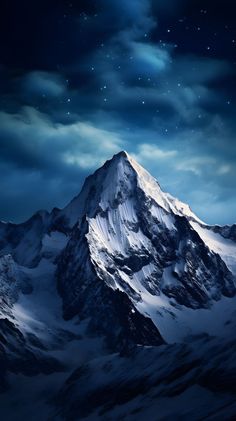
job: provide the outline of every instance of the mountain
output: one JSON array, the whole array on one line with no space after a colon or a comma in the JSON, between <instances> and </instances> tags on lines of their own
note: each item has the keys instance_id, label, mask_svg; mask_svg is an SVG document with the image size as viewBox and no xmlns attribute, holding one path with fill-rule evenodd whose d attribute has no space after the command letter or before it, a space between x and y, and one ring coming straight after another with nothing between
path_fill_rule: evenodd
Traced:
<instances>
[{"instance_id":1,"label":"mountain","mask_svg":"<svg viewBox=\"0 0 236 421\"><path fill-rule=\"evenodd\" d=\"M236 245L235 226L210 226L201 221L188 206L163 191L157 181L123 150L87 178L80 193L63 209L54 208L51 212L39 211L23 224L0 223L0 391L4 392L2 402L8 420L15 419L9 408L13 398L11 393L23 383L29 384L29 393L33 400L38 398L46 415L54 412L54 419L60 419L58 414L66 419L81 419L89 414L89 408L76 409L76 401L83 407L88 399L93 395L93 419L97 419L96 405L105 405L102 396L110 390L107 399L109 416L114 417L114 389L119 395L118 403L128 410L125 403L144 393L147 406L157 384L162 384L162 396L186 394L195 386L203 388L199 394L206 404L201 413L206 414L206 409L217 378L230 377L230 383L217 392L231 394L234 382L233 357L225 354L225 345L219 345L223 341L232 351L235 345L233 333L236 308ZM17 392L21 403L21 419L30 413L33 405ZM42 400L47 382L46 377L50 377L51 391L47 400ZM118 391L117 386L125 376L124 391ZM232 410L231 399L227 394L226 402L222 396L222 405L229 404ZM128 374L132 359L138 367ZM231 365L231 375L223 363L224 359ZM80 381L84 392L78 400ZM160 375L160 365L169 367ZM203 352L195 355L200 342ZM183 366L178 364L178 355L182 355ZM169 366L167 356L173 356L173 363ZM211 366L208 360L207 353L211 352ZM219 361L223 366L214 372ZM141 386L147 378L147 389ZM210 371L213 380L207 382ZM152 378L152 370L159 372ZM140 363L144 357L147 365ZM146 414L144 407L140 414ZM178 378L179 386L174 385ZM95 386L91 389L91 380Z\"/></svg>"},{"instance_id":2,"label":"mountain","mask_svg":"<svg viewBox=\"0 0 236 421\"><path fill-rule=\"evenodd\" d=\"M95 283L101 281L111 289L124 292L141 312L142 305L147 307L150 297L167 297L172 304L181 304L191 308L209 307L213 300L218 300L223 296L234 296L236 291L234 278L229 268L224 261L201 237L200 232L206 233L206 228L187 206L162 191L157 181L124 152L122 152L109 161L100 169L87 179L80 194L64 211L64 215L75 224L71 238L62 254L58 267L59 290L63 297L65 316L69 317L75 315L79 306L81 310L80 300L85 301L79 292L72 299L70 292L76 290L78 277L84 293L88 297L87 285L89 289L92 277Z\"/></svg>"}]
</instances>

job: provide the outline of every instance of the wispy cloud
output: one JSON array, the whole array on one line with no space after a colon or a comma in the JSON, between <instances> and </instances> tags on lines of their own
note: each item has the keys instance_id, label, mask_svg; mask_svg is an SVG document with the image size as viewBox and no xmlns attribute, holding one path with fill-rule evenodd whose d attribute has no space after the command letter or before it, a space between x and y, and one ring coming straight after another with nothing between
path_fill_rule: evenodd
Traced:
<instances>
[{"instance_id":1,"label":"wispy cloud","mask_svg":"<svg viewBox=\"0 0 236 421\"><path fill-rule=\"evenodd\" d=\"M140 144L137 149L137 153L133 154L134 158L138 160L141 163L146 163L150 164L150 162L154 162L158 165L159 160L164 160L176 157L178 151L174 150L166 150L162 149L156 145L155 144L151 144L145 143L147 144Z\"/></svg>"},{"instance_id":2,"label":"wispy cloud","mask_svg":"<svg viewBox=\"0 0 236 421\"><path fill-rule=\"evenodd\" d=\"M30 93L28 94L44 97L58 97L64 94L66 90L66 84L62 77L58 74L40 71L32 71L24 76L22 79L21 84L24 93Z\"/></svg>"}]
</instances>

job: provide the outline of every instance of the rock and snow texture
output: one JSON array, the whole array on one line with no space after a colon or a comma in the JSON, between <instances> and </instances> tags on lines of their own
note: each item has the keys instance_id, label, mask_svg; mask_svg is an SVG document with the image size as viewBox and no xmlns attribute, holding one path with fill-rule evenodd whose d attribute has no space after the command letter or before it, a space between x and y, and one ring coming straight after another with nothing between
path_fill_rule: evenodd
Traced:
<instances>
[{"instance_id":1,"label":"rock and snow texture","mask_svg":"<svg viewBox=\"0 0 236 421\"><path fill-rule=\"evenodd\" d=\"M124 152L115 156L86 180L80 195L71 202L63 212L67 219L73 218L74 226L70 240L59 259L58 268L58 278L59 288L64 304L65 316L70 317L80 311L82 316L88 314L86 296L92 297L88 307L90 312L94 296L90 295L96 290L96 300L101 292L97 292L100 287L125 293L136 308L153 319L153 305L148 305L155 302L156 312L161 307L172 307L173 313L179 305L194 309L210 307L223 296L234 297L236 290L234 277L224 255L220 256L217 250L210 248L198 232L198 228L204 230L205 226L192 212L187 205L183 204L162 191L157 181ZM91 286L94 282L94 288L91 292ZM106 301L100 296L102 302Z\"/></svg>"},{"instance_id":2,"label":"rock and snow texture","mask_svg":"<svg viewBox=\"0 0 236 421\"><path fill-rule=\"evenodd\" d=\"M205 226L201 224L198 224L194 222L190 222L192 226L199 235L204 242L209 248L211 250L218 254L219 254L233 274L236 275L236 238L232 237L232 239L224 234L225 231L223 230L223 226L221 230L217 229L218 227Z\"/></svg>"},{"instance_id":3,"label":"rock and snow texture","mask_svg":"<svg viewBox=\"0 0 236 421\"><path fill-rule=\"evenodd\" d=\"M159 409L163 398L168 405L168 395L181 394L192 397L196 387L206 406L211 402L215 411L227 404L231 407L232 399L220 395L215 400L212 395L214 379L207 390L207 357L201 353L202 374L197 382L192 380L196 373L189 368L198 357L188 344L190 335L200 335L201 346L207 354L214 347L214 360L209 370L213 370L214 361L221 361L220 376L229 369L221 362L226 358L223 344L220 350L210 335L223 337L230 349L234 350L232 332L235 328L236 302L236 226L229 227L209 226L197 218L188 206L163 191L157 181L125 152L120 152L85 180L81 193L62 210L54 208L52 212L40 211L23 224L0 223L0 364L3 368L0 375L0 390L5 388L6 371L11 372L10 382L25 382L25 375L40 375L37 385L39 395L44 397L47 383L46 375L51 374L52 391L50 398L59 390L58 381L61 387L68 375L83 363L89 362L89 376L85 366L76 371L61 390L67 397L72 390L71 402L61 400L58 419L62 416L71 421L71 413L78 398L77 388L80 381L85 387L84 399L96 393L86 382L94 383L92 371L102 376L96 386L107 391L114 376L118 384L130 368L125 387L132 391L127 404L121 398L123 411L134 411L134 417L130 412L129 419L137 419L138 403L132 400L145 391L140 386L144 378L150 378L144 405L149 405L155 391L155 384L162 384L158 404L153 410ZM134 357L138 368L132 371L129 359L121 362L118 354L107 355L111 352L120 352L126 359L137 347L141 353ZM152 378L152 372L167 364L165 353L174 356L173 366ZM110 396L108 415L122 417L121 408L113 413L112 405L117 405ZM183 355L183 367L178 367L178 355ZM184 398L176 398L177 411ZM145 346L160 346L160 350L153 351ZM92 419L99 418L94 404ZM153 358L160 360L160 367L152 362ZM143 357L147 362L148 367L142 365ZM48 407L45 403L44 408L48 416Z\"/></svg>"}]
</instances>

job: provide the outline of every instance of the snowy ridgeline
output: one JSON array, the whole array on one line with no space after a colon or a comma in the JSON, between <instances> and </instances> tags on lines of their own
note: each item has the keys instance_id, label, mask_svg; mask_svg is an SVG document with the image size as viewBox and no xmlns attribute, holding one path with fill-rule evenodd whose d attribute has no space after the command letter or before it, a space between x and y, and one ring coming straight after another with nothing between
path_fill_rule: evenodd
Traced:
<instances>
[{"instance_id":1,"label":"snowy ridgeline","mask_svg":"<svg viewBox=\"0 0 236 421\"><path fill-rule=\"evenodd\" d=\"M0 363L3 367L0 376L0 403L5 419L14 420L23 419L27 416L36 420L46 419L51 415L56 419L97 419L107 413L107 417L141 420L145 415L150 417L157 411L165 419L173 419L174 414L182 414L182 419L198 419L220 413L225 406L229 415L234 412L234 364L236 297L236 245L234 227L211 227L199 220L187 205L162 191L157 181L124 152L120 152L86 180L80 194L61 210L55 208L51 213L40 211L23 224L0 223ZM9 408L16 400L20 412L14 417ZM92 398L90 407L84 403Z\"/></svg>"}]
</instances>

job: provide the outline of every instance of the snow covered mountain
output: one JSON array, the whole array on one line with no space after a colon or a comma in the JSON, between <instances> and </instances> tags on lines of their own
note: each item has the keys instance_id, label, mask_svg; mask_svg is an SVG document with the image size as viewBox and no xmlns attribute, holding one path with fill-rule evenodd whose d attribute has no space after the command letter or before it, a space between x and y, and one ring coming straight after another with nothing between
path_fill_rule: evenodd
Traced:
<instances>
[{"instance_id":1,"label":"snow covered mountain","mask_svg":"<svg viewBox=\"0 0 236 421\"><path fill-rule=\"evenodd\" d=\"M24 377L41 373L43 380L35 388L42 394L46 383L45 376L50 374L52 405L64 405L60 393L74 397L72 407L77 399L77 381L89 382L88 376L74 371L68 392L67 382L55 400L54 396L58 388L77 367L89 361L91 373L94 357L94 374L97 369L104 380L103 364L110 366L118 383L127 370L126 363L120 365L116 352L128 357L138 347L140 354L134 358L139 366L143 355L149 354L153 358L152 352L165 364L165 358L159 350L148 351L144 346L159 347L177 358L178 353L183 353L191 338L201 338L203 349L213 346L209 335L231 341L236 311L236 243L235 226L209 226L201 221L188 206L163 191L157 181L123 150L87 178L81 191L64 209L53 209L51 213L44 211L38 212L23 224L0 223L0 363L2 367L0 378L0 390L6 390L7 386L19 385ZM79 410L72 415L68 399L59 414L65 413L65 419L82 419ZM151 376L151 368L144 366L138 374L133 373L126 382L132 382L133 376ZM167 393L173 389L175 362L166 374L171 385ZM205 357L201 354L200 359L204 375L200 376L202 385L207 374ZM186 365L196 358L194 350L188 349ZM178 374L186 390L190 384L183 379L184 371ZM215 359L224 354L223 349L213 351ZM4 405L7 412L11 400L10 394ZM50 414L50 405L44 401L44 410ZM136 394L146 392L137 387ZM23 400L25 406L29 412L31 407ZM112 382L108 374L105 382ZM154 382L160 382L158 375ZM158 368L150 364L153 370Z\"/></svg>"},{"instance_id":2,"label":"snow covered mountain","mask_svg":"<svg viewBox=\"0 0 236 421\"><path fill-rule=\"evenodd\" d=\"M69 225L74 225L70 240L59 258L57 274L59 290L63 300L65 317L69 318L79 313L82 318L89 315L93 304L99 296L101 300L98 305L99 311L106 300L101 296L107 293L101 289L114 293L121 291L141 314L150 316L155 324L153 309L168 308L174 309L180 305L191 308L208 308L223 297L232 297L236 294L235 281L233 273L235 261L235 243L221 237L200 221L187 206L162 191L157 181L124 152L115 156L100 169L87 179L79 196L74 199L62 212ZM95 304L93 316L97 319ZM220 246L223 250L220 257Z\"/></svg>"}]
</instances>

